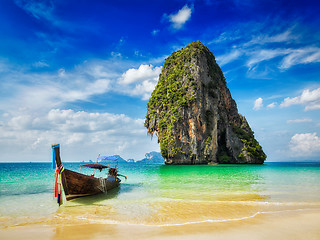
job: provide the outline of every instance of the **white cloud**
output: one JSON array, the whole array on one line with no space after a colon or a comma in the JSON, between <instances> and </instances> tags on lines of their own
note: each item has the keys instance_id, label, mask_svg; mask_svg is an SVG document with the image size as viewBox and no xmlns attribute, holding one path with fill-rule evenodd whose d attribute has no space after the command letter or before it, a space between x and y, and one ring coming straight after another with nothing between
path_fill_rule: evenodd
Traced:
<instances>
[{"instance_id":1,"label":"white cloud","mask_svg":"<svg viewBox=\"0 0 320 240\"><path fill-rule=\"evenodd\" d=\"M272 103L268 105L267 106L268 109L272 109L276 107L277 103L275 102Z\"/></svg>"},{"instance_id":2,"label":"white cloud","mask_svg":"<svg viewBox=\"0 0 320 240\"><path fill-rule=\"evenodd\" d=\"M86 61L80 64L73 69L68 70L61 68L53 72L32 72L27 68L12 67L11 65L5 62L1 62L0 69L3 69L0 84L0 110L3 112L11 112L24 109L24 112L44 112L54 108L63 108L70 103L78 101L91 101L94 96L114 92L129 96L134 96L146 100L150 97L151 93L156 85L161 71L161 67L142 64L137 69L131 68L126 70L127 66L133 63L122 60L120 61L115 61L111 60L98 60Z\"/></svg>"},{"instance_id":3,"label":"white cloud","mask_svg":"<svg viewBox=\"0 0 320 240\"><path fill-rule=\"evenodd\" d=\"M107 93L111 91L117 91L118 80L128 63L123 61L117 62L110 60L93 60L89 62L87 60L73 69L65 70L64 68L51 72L33 72L28 68L22 68L18 66L12 66L10 63L2 62L3 68L0 84L1 93L0 110L3 112L8 112L15 111L22 108L35 112L40 111L44 112L52 108L62 107L69 103L77 101L91 101L93 96Z\"/></svg>"},{"instance_id":4,"label":"white cloud","mask_svg":"<svg viewBox=\"0 0 320 240\"><path fill-rule=\"evenodd\" d=\"M90 132L105 131L119 129L125 130L130 122L134 122L136 120L133 120L123 114L118 115L114 114L106 113L89 113L84 111L80 111L76 112L72 110L68 110L52 109L45 118L48 122L51 127L55 129L67 132Z\"/></svg>"},{"instance_id":5,"label":"white cloud","mask_svg":"<svg viewBox=\"0 0 320 240\"><path fill-rule=\"evenodd\" d=\"M18 130L22 130L33 127L32 126L32 119L30 115L27 115L23 116L17 116L11 118L7 125L13 129Z\"/></svg>"},{"instance_id":6,"label":"white cloud","mask_svg":"<svg viewBox=\"0 0 320 240\"><path fill-rule=\"evenodd\" d=\"M280 70L285 71L296 65L302 64L319 63L320 61L320 48L314 44L315 45L309 45L301 46L302 39L301 38L300 32L296 31L296 26L294 26L281 32L270 34L257 35L255 34L248 34L247 37L253 35L249 41L239 42L239 39L246 39L246 35L242 34L236 30L232 33L224 32L216 39L207 44L218 43L224 43L228 46L234 44L238 44L233 46L235 48L230 52L217 57L221 65L223 65L238 59L241 57L246 61L246 65L250 70L257 69L258 65L265 61L268 62L272 61L275 66ZM261 31L261 26L259 26L254 30L257 32ZM272 71L273 66L269 68L268 72ZM236 43L231 43L236 40L238 40ZM293 43L298 43L295 45L291 44Z\"/></svg>"},{"instance_id":7,"label":"white cloud","mask_svg":"<svg viewBox=\"0 0 320 240\"><path fill-rule=\"evenodd\" d=\"M190 6L186 5L176 13L175 14L171 14L168 16L166 16L172 24L172 27L177 30L181 29L184 25L191 17L192 11L193 11L193 7L188 7Z\"/></svg>"},{"instance_id":8,"label":"white cloud","mask_svg":"<svg viewBox=\"0 0 320 240\"><path fill-rule=\"evenodd\" d=\"M244 44L245 46L256 45L254 44L261 45L262 45L270 43L283 43L281 42L287 43L292 41L298 39L298 36L292 34L292 29L289 29L281 33L274 35L261 35L255 36L248 42Z\"/></svg>"},{"instance_id":9,"label":"white cloud","mask_svg":"<svg viewBox=\"0 0 320 240\"><path fill-rule=\"evenodd\" d=\"M17 161L20 157L19 161L29 160L30 161L45 161L50 159L49 149L51 144L56 143L61 143L64 149L70 149L69 158L65 161L79 161L91 159L99 153L111 154L119 154L126 158L132 158L141 159L146 152L159 149L155 140L151 142L144 127L144 120L131 118L123 114L119 114L103 113L56 109L52 109L45 114L37 113L32 114L26 113L17 113L16 116L8 113L0 126L0 145L3 156L6 156L6 161ZM34 155L32 159L26 159L25 154L30 156ZM83 151L84 148L90 149L90 151ZM37 151L36 157L33 151ZM13 151L14 155L10 156Z\"/></svg>"},{"instance_id":10,"label":"white cloud","mask_svg":"<svg viewBox=\"0 0 320 240\"><path fill-rule=\"evenodd\" d=\"M80 100L82 101L86 101L94 95L101 94L107 92L110 88L110 80L106 79L98 79L91 82L84 79L79 79L72 82L67 83L63 82L53 82L56 77L51 76L50 83L48 81L44 81L48 84L24 85L16 87L16 98L11 98L7 103L0 104L0 108L7 108L7 104L11 104L15 106L19 105L20 106L22 105L29 109L33 109L35 111L42 109L46 109L57 106L63 105L68 102L72 102ZM73 74L67 77L67 79L72 79ZM39 80L42 77L37 74L34 77L38 76Z\"/></svg>"},{"instance_id":11,"label":"white cloud","mask_svg":"<svg viewBox=\"0 0 320 240\"><path fill-rule=\"evenodd\" d=\"M263 106L263 99L261 98L259 98L255 100L253 109L256 110L260 110Z\"/></svg>"},{"instance_id":12,"label":"white cloud","mask_svg":"<svg viewBox=\"0 0 320 240\"><path fill-rule=\"evenodd\" d=\"M124 73L123 73L121 78L118 79L119 84L123 85L122 90L123 91L130 95L135 96L142 96L142 99L146 100L150 97L151 93L154 89L158 81L159 75L161 71L161 67L154 67L151 65L142 65L144 64L140 65L138 69L131 68Z\"/></svg>"},{"instance_id":13,"label":"white cloud","mask_svg":"<svg viewBox=\"0 0 320 240\"><path fill-rule=\"evenodd\" d=\"M306 111L311 110L316 110L320 109L320 88L319 88L312 91L311 91L308 89L304 90L301 95L293 98L288 97L284 99L284 101L279 105L282 107L288 107L294 105L304 105Z\"/></svg>"},{"instance_id":14,"label":"white cloud","mask_svg":"<svg viewBox=\"0 0 320 240\"><path fill-rule=\"evenodd\" d=\"M306 47L304 48L296 48L298 49L291 48L287 48L267 49L269 48L261 49L257 49L253 50L249 48L245 48L249 57L246 64L250 69L262 62L274 59L278 57L279 59L279 63L278 68L283 71L288 69L295 65L302 64L316 63L320 62L320 48L316 47Z\"/></svg>"},{"instance_id":15,"label":"white cloud","mask_svg":"<svg viewBox=\"0 0 320 240\"><path fill-rule=\"evenodd\" d=\"M293 123L301 123L312 122L312 119L308 118L303 118L305 119L297 119L293 120L289 120L286 122L290 124Z\"/></svg>"},{"instance_id":16,"label":"white cloud","mask_svg":"<svg viewBox=\"0 0 320 240\"><path fill-rule=\"evenodd\" d=\"M315 154L320 153L320 139L317 135L317 133L306 133L302 134L296 134L292 137L289 145L290 149L295 156L311 156Z\"/></svg>"},{"instance_id":17,"label":"white cloud","mask_svg":"<svg viewBox=\"0 0 320 240\"><path fill-rule=\"evenodd\" d=\"M131 118L123 114L99 113L91 113L82 111L66 110L60 110L78 101L91 101L94 96L101 94L106 94L111 91L127 95L136 96L144 99L148 99L157 81L161 68L150 65L143 65L136 69L126 70L129 64L133 62L105 60L86 61L72 69L67 70L62 68L53 72L31 72L26 68L17 68L5 62L1 62L2 76L0 83L0 109L2 113L0 117L0 150L2 154L2 160L11 161L48 161L50 157L50 144L55 143L61 143L68 152L68 157L65 161L79 161L92 159L92 154L102 153L109 154L119 154L126 158L141 159L147 151L159 151L159 146L155 140L150 142L150 138L146 134L143 119ZM91 151L84 151L84 146ZM119 82L122 77L123 83ZM33 151L37 151L36 156Z\"/></svg>"},{"instance_id":18,"label":"white cloud","mask_svg":"<svg viewBox=\"0 0 320 240\"><path fill-rule=\"evenodd\" d=\"M320 48L316 47L304 47L306 48L291 49L289 50L289 54L285 57L283 59L281 63L279 68L283 70L289 69L290 68L295 65L302 64L315 63L320 62Z\"/></svg>"},{"instance_id":19,"label":"white cloud","mask_svg":"<svg viewBox=\"0 0 320 240\"><path fill-rule=\"evenodd\" d=\"M251 68L261 62L264 61L273 59L277 57L285 55L289 53L289 50L285 49L260 49L258 50L250 52L250 55L249 60L248 60L246 65L250 68Z\"/></svg>"},{"instance_id":20,"label":"white cloud","mask_svg":"<svg viewBox=\"0 0 320 240\"><path fill-rule=\"evenodd\" d=\"M222 66L237 59L242 55L243 55L242 51L238 50L240 49L236 49L234 50L229 53L222 55L216 57L216 59L220 66Z\"/></svg>"},{"instance_id":21,"label":"white cloud","mask_svg":"<svg viewBox=\"0 0 320 240\"><path fill-rule=\"evenodd\" d=\"M161 71L161 67L154 67L151 65L147 65L141 64L138 69L132 68L126 71L119 80L119 83L122 84L127 85L136 82L142 82L146 80L147 80L157 81L159 75Z\"/></svg>"}]
</instances>

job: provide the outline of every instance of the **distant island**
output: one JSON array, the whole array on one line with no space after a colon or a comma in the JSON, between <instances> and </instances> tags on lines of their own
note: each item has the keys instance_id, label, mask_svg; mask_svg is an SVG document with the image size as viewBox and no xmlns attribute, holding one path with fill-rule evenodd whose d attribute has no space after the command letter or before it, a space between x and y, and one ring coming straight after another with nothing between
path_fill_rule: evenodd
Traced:
<instances>
[{"instance_id":1,"label":"distant island","mask_svg":"<svg viewBox=\"0 0 320 240\"><path fill-rule=\"evenodd\" d=\"M128 162L119 155L114 155L110 156L107 156L111 158L117 159L118 163L126 163ZM101 163L108 162L106 160L102 160L100 161Z\"/></svg>"},{"instance_id":2,"label":"distant island","mask_svg":"<svg viewBox=\"0 0 320 240\"><path fill-rule=\"evenodd\" d=\"M146 153L144 158L140 160L129 159L127 160L123 159L120 155L116 155L110 156L108 157L116 158L118 161L118 163L132 163L151 164L164 164L164 159L159 152L151 151L153 152ZM82 161L82 163L89 162L89 163L93 163L95 161L89 160L87 161ZM101 160L103 161L99 161L99 163L105 163L108 161Z\"/></svg>"},{"instance_id":3,"label":"distant island","mask_svg":"<svg viewBox=\"0 0 320 240\"><path fill-rule=\"evenodd\" d=\"M226 84L226 80L211 51L199 41L195 41L182 49L171 54L165 61L157 84L148 102L145 126L149 135L156 134L160 144L161 154L167 164L196 164L239 163L262 164L267 157L255 137L245 117L238 113L237 106Z\"/></svg>"},{"instance_id":4,"label":"distant island","mask_svg":"<svg viewBox=\"0 0 320 240\"><path fill-rule=\"evenodd\" d=\"M153 164L162 164L164 163L164 159L159 152L151 151L153 152L147 153L145 154L145 158L144 158L140 160L129 159L127 160L124 159L118 155L114 155L110 157L114 157L118 158L118 162L121 163L136 163Z\"/></svg>"},{"instance_id":5,"label":"distant island","mask_svg":"<svg viewBox=\"0 0 320 240\"><path fill-rule=\"evenodd\" d=\"M156 164L162 164L164 163L164 159L161 155L160 152L158 152L152 151L154 152L147 153L145 154L145 158L141 160L137 161L137 163L141 163Z\"/></svg>"}]
</instances>

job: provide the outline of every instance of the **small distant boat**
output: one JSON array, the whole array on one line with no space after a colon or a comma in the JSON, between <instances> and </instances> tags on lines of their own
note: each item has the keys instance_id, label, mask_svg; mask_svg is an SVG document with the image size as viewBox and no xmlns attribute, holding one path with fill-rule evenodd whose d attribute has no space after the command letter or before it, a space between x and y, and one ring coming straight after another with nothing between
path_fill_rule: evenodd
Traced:
<instances>
[{"instance_id":1,"label":"small distant boat","mask_svg":"<svg viewBox=\"0 0 320 240\"><path fill-rule=\"evenodd\" d=\"M55 144L57 145L52 145L53 155L53 167L56 167L55 188L55 197L57 197L59 205L63 204L62 203L62 186L65 193L66 199L68 201L76 198L88 196L106 192L109 190L119 187L121 181L117 176L127 177L118 173L117 167L110 167L102 164L94 163L81 165L81 167L85 167L93 169L97 169L101 171L104 169L108 169L108 174L107 178L98 178L93 175L88 175L77 172L64 168L61 161L60 154L60 144Z\"/></svg>"}]
</instances>

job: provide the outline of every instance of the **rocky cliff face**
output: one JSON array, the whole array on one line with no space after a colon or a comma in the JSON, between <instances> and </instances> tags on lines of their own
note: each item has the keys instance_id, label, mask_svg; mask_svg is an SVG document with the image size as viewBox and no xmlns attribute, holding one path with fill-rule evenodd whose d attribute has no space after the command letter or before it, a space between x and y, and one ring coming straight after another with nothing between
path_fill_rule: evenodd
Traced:
<instances>
[{"instance_id":1,"label":"rocky cliff face","mask_svg":"<svg viewBox=\"0 0 320 240\"><path fill-rule=\"evenodd\" d=\"M166 164L197 164L220 163L244 163L263 164L266 156L258 142L254 139L254 134L244 116L238 113L237 106L226 85L226 80L211 51L200 42L196 41L190 44L185 48L173 53L166 59L161 72L158 83L148 103L145 125L151 135L156 134L160 144L161 152Z\"/></svg>"}]
</instances>

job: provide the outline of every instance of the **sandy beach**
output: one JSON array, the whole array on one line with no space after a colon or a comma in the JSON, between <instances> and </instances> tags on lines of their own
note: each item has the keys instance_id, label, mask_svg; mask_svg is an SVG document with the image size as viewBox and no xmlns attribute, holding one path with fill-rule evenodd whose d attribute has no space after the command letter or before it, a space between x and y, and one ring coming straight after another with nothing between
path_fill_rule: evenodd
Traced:
<instances>
[{"instance_id":1,"label":"sandy beach","mask_svg":"<svg viewBox=\"0 0 320 240\"><path fill-rule=\"evenodd\" d=\"M58 223L50 223L30 224L10 227L0 230L0 238L3 239L64 239L135 239L169 239L167 240L176 239L235 239L280 239L301 239L316 240L320 239L320 209L314 209L312 210L297 210L277 212L261 213L247 219L215 222L191 223L182 225L160 226L154 226L136 225L132 224L128 225L124 224L90 224L86 223L80 224L76 224L68 223L64 224Z\"/></svg>"}]
</instances>

